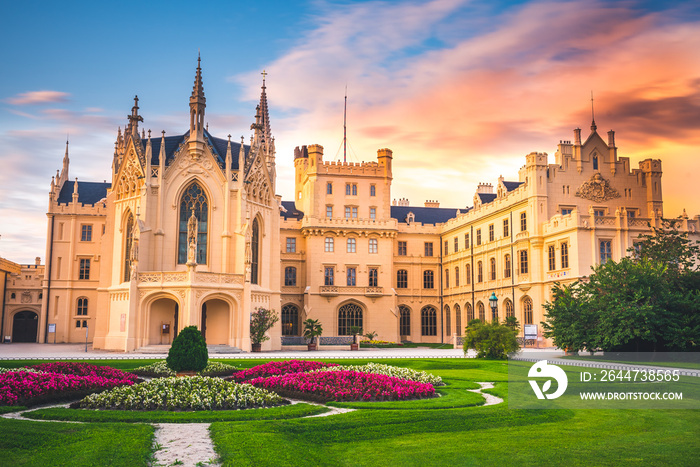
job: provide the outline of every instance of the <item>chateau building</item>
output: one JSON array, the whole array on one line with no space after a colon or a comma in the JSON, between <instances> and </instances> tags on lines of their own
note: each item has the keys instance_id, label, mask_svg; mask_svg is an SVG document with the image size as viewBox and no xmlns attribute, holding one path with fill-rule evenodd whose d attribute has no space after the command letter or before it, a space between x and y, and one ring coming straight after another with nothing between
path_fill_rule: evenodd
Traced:
<instances>
[{"instance_id":1,"label":"chateau building","mask_svg":"<svg viewBox=\"0 0 700 467\"><path fill-rule=\"evenodd\" d=\"M294 154L295 179L293 201L283 201L275 194L276 164L264 78L249 144L211 135L205 125L206 102L199 60L190 101L189 130L183 134L153 136L138 126L144 121L136 98L125 129L117 133L110 182L99 183L70 180L68 144L61 169L51 182L47 234L46 265L20 266L2 259L0 271L4 272L2 334L15 341L84 342L86 335L96 348L126 351L153 344L169 344L177 331L190 324L199 327L208 343L250 350L249 324L251 311L263 306L282 314L263 349L302 344L303 319L320 319L327 342L346 342L353 326L376 332L382 341L455 342L469 321L476 318L488 321L514 315L521 324L539 325L554 282L570 282L590 274L592 266L624 256L640 234L659 224L663 213L661 160L646 159L633 169L628 158L618 156L613 130L603 140L593 120L586 140L577 128L572 141L561 141L552 164L544 153L530 153L514 181L499 177L496 184L480 183L469 208L441 208L437 201L426 201L424 206L411 206L406 199L391 201L393 153L390 149L378 149L376 161L357 163L324 161L321 145L298 146ZM683 218L682 229L698 237L700 216Z\"/></svg>"}]
</instances>

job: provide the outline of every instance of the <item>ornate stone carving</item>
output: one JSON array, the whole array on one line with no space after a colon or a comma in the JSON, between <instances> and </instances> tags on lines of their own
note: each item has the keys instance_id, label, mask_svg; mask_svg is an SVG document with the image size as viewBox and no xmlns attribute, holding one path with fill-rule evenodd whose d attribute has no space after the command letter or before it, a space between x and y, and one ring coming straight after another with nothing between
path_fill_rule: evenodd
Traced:
<instances>
[{"instance_id":1,"label":"ornate stone carving","mask_svg":"<svg viewBox=\"0 0 700 467\"><path fill-rule=\"evenodd\" d=\"M617 190L611 186L609 182L602 177L600 173L595 173L590 180L583 183L577 190L575 196L597 202L602 202L621 197Z\"/></svg>"},{"instance_id":2,"label":"ornate stone carving","mask_svg":"<svg viewBox=\"0 0 700 467\"><path fill-rule=\"evenodd\" d=\"M24 291L21 296L21 303L31 303L32 301L32 297L31 292L27 291Z\"/></svg>"}]
</instances>

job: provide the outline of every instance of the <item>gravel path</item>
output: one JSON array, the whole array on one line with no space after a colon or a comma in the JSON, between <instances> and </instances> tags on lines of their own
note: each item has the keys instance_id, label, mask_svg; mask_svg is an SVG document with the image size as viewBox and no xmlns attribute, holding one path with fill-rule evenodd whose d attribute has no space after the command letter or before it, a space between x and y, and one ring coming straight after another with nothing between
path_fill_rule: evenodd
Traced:
<instances>
[{"instance_id":1,"label":"gravel path","mask_svg":"<svg viewBox=\"0 0 700 467\"><path fill-rule=\"evenodd\" d=\"M483 405L484 406L494 405L499 404L504 402L502 398L497 397L490 394L484 393L481 391L484 389L489 389L494 388L494 383L490 382L477 382L481 387L477 389L468 390L468 391L478 393L484 397L486 401Z\"/></svg>"},{"instance_id":2,"label":"gravel path","mask_svg":"<svg viewBox=\"0 0 700 467\"><path fill-rule=\"evenodd\" d=\"M155 459L153 466L162 466L181 465L185 467L192 467L220 465L211 440L209 432L210 423L160 423L153 425L155 429L155 442L156 450L154 455Z\"/></svg>"}]
</instances>

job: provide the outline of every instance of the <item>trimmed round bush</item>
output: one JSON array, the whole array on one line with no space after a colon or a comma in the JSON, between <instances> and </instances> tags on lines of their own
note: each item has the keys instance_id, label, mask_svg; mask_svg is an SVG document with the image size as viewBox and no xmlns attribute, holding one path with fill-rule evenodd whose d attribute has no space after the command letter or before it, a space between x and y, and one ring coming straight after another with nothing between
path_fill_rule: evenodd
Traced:
<instances>
[{"instance_id":1,"label":"trimmed round bush","mask_svg":"<svg viewBox=\"0 0 700 467\"><path fill-rule=\"evenodd\" d=\"M199 372L206 368L208 360L208 352L205 340L196 326L188 326L181 331L173 341L166 360L168 367L174 371L178 372L183 371L192 371Z\"/></svg>"}]
</instances>

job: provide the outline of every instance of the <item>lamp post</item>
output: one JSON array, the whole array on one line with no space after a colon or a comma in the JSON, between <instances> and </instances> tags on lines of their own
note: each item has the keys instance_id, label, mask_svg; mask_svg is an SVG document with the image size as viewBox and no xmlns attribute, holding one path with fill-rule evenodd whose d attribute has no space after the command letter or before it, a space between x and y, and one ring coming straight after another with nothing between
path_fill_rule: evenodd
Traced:
<instances>
[{"instance_id":1,"label":"lamp post","mask_svg":"<svg viewBox=\"0 0 700 467\"><path fill-rule=\"evenodd\" d=\"M492 292L492 294L489 298L489 304L491 308L492 312L492 322L497 322L497 307L498 299L495 294L495 292Z\"/></svg>"}]
</instances>

